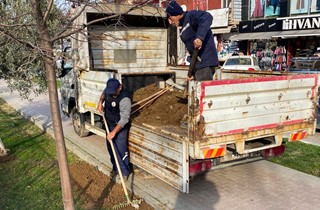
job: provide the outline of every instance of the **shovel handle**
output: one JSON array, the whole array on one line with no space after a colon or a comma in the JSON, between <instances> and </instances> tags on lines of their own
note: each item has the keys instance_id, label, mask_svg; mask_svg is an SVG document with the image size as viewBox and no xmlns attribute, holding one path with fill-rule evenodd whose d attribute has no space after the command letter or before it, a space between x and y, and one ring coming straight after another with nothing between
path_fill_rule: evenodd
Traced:
<instances>
[{"instance_id":1,"label":"shovel handle","mask_svg":"<svg viewBox=\"0 0 320 210\"><path fill-rule=\"evenodd\" d=\"M194 70L197 59L198 53L199 50L195 48L192 56L191 62L189 66L188 75L188 77L191 77L193 74L193 70Z\"/></svg>"},{"instance_id":2,"label":"shovel handle","mask_svg":"<svg viewBox=\"0 0 320 210\"><path fill-rule=\"evenodd\" d=\"M131 200L130 200L128 192L125 184L124 181L121 169L119 163L118 159L117 154L114 147L113 141L109 141L111 146L112 151L115 161L116 165L120 178L121 183L126 197L128 203L131 203ZM104 124L105 124L107 135L109 132L108 125L105 117L103 113L102 115Z\"/></svg>"}]
</instances>

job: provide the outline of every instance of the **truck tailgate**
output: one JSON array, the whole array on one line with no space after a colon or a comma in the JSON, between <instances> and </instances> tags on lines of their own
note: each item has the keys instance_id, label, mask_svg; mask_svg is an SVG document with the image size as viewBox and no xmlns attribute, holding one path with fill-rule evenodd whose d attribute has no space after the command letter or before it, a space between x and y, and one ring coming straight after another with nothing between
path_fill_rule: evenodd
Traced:
<instances>
[{"instance_id":1,"label":"truck tailgate","mask_svg":"<svg viewBox=\"0 0 320 210\"><path fill-rule=\"evenodd\" d=\"M239 142L243 142L254 139L270 136L274 136L295 130L304 129L308 129L309 134L313 134L315 128L318 85L317 75L304 75L276 76L221 80L198 82L194 82L190 93L193 97L189 101L190 108L189 113L193 113L192 118L192 122L189 126L189 130L194 133L194 151L190 154L195 158L204 158L201 154L201 148L205 148L219 144L224 145L228 143L234 143L241 147ZM240 154L245 153L244 148L236 149Z\"/></svg>"}]
</instances>

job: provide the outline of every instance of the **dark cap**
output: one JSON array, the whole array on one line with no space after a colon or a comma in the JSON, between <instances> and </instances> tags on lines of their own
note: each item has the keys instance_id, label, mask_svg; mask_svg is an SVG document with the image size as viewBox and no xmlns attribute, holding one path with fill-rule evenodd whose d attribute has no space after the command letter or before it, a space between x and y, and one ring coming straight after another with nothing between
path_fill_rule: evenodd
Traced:
<instances>
[{"instance_id":1,"label":"dark cap","mask_svg":"<svg viewBox=\"0 0 320 210\"><path fill-rule=\"evenodd\" d=\"M177 16L183 14L183 10L181 6L175 1L170 1L168 5L167 4L166 12L168 16Z\"/></svg>"},{"instance_id":2,"label":"dark cap","mask_svg":"<svg viewBox=\"0 0 320 210\"><path fill-rule=\"evenodd\" d=\"M115 94L118 89L120 85L120 82L116 79L112 78L107 81L106 94Z\"/></svg>"}]
</instances>

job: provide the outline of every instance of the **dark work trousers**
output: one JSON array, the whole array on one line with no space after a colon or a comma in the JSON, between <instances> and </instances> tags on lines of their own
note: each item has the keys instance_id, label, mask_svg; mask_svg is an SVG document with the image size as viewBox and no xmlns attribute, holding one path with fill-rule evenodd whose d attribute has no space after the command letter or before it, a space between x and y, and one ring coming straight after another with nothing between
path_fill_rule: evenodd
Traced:
<instances>
[{"instance_id":1,"label":"dark work trousers","mask_svg":"<svg viewBox=\"0 0 320 210\"><path fill-rule=\"evenodd\" d=\"M215 67L207 67L200 69L195 72L195 80L198 81L204 81L213 80L213 76L215 72Z\"/></svg>"},{"instance_id":2,"label":"dark work trousers","mask_svg":"<svg viewBox=\"0 0 320 210\"><path fill-rule=\"evenodd\" d=\"M119 131L116 135L112 141L118 158L120 168L123 176L127 176L131 173L132 169L131 165L129 161L128 141L128 136L129 126L126 125L126 126ZM113 167L112 168L113 171L118 171L117 168L110 143L107 139L106 141L107 143L107 147ZM114 127L110 127L110 131L112 131Z\"/></svg>"}]
</instances>

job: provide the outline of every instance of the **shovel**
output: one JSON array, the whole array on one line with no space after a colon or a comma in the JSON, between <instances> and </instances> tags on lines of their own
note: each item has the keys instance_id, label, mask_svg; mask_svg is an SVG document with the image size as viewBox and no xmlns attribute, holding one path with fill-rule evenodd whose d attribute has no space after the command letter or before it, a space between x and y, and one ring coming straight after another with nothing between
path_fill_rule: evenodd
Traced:
<instances>
[{"instance_id":1,"label":"shovel","mask_svg":"<svg viewBox=\"0 0 320 210\"><path fill-rule=\"evenodd\" d=\"M192 57L191 62L189 66L188 72L187 76L188 74L188 77L190 77L194 74L193 73L197 59L199 49L198 51L198 49L194 49L194 51ZM187 82L186 87L184 91L183 98L186 99L188 98L189 82L188 80Z\"/></svg>"}]
</instances>

